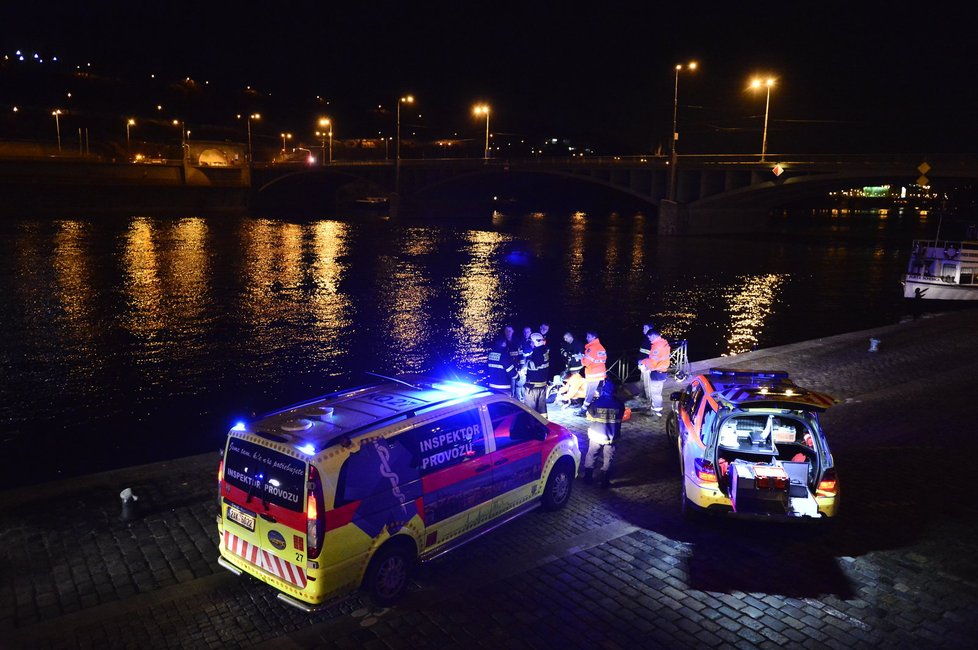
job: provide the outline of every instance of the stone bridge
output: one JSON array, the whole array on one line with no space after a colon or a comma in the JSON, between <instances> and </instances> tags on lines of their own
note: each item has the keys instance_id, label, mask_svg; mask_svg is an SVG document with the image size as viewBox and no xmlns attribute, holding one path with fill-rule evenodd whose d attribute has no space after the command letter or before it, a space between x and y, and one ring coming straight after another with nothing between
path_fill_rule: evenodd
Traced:
<instances>
[{"instance_id":1,"label":"stone bridge","mask_svg":"<svg viewBox=\"0 0 978 650\"><path fill-rule=\"evenodd\" d=\"M288 194L291 186L318 184L340 191L345 186L365 195L392 196L402 206L423 206L452 199L453 193L487 197L506 196L507 189L530 177L546 177L584 186L598 186L646 206L658 216L660 232L671 234L728 231L747 231L761 227L772 209L800 201L826 196L826 192L871 184L908 184L940 178L978 178L978 157L945 156L911 156L769 155L763 163L757 156L723 156L685 155L678 158L674 201L669 200L670 166L668 157L614 157L502 159L402 159L398 169L393 161L365 162L335 162L321 167L297 164L256 166L252 174L252 187L259 197L265 193Z\"/></svg>"}]
</instances>

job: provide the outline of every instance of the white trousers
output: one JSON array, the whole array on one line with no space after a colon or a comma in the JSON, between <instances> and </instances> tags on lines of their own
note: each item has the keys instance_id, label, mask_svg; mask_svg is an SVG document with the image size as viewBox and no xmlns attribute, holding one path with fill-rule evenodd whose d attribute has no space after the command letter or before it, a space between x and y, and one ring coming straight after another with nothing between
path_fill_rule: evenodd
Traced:
<instances>
[{"instance_id":1,"label":"white trousers","mask_svg":"<svg viewBox=\"0 0 978 650\"><path fill-rule=\"evenodd\" d=\"M602 441L596 440L593 436L589 440L588 450L585 457L584 465L585 469L593 469L599 452L602 454L602 462L601 469L605 472L609 471L615 452L615 445L611 444L606 441Z\"/></svg>"}]
</instances>

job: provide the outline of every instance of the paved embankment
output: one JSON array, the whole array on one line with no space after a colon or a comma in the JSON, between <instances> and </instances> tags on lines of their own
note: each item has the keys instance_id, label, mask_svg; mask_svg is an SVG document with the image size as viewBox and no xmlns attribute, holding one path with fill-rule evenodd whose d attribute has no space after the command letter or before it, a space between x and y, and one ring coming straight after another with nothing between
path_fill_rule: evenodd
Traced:
<instances>
[{"instance_id":1,"label":"paved embankment","mask_svg":"<svg viewBox=\"0 0 978 650\"><path fill-rule=\"evenodd\" d=\"M714 365L788 370L799 384L831 393L842 401L822 417L840 474L842 507L834 527L787 526L720 520L685 522L679 514L679 482L674 450L665 443L664 420L638 414L626 425L613 489L605 491L577 482L570 505L560 513L532 513L423 568L405 602L390 610L373 611L356 598L311 617L278 602L271 589L250 578L236 578L216 565L216 453L0 493L0 645L18 647L238 647L270 642L281 647L563 647L966 647L978 627L972 614L978 607L978 562L974 534L978 503L971 495L975 425L971 389L978 375L978 310L963 310L881 328L696 363L697 370ZM119 492L129 486L140 497L138 517L121 522ZM552 418L583 434L586 422L565 412L554 412ZM868 352L870 336L880 340L879 352Z\"/></svg>"}]
</instances>

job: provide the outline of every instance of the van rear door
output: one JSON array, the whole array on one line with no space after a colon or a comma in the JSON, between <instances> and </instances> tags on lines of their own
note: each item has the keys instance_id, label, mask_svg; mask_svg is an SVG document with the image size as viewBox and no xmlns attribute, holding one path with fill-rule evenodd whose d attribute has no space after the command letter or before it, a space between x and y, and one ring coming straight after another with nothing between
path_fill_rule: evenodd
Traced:
<instances>
[{"instance_id":1,"label":"van rear door","mask_svg":"<svg viewBox=\"0 0 978 650\"><path fill-rule=\"evenodd\" d=\"M223 543L226 549L275 578L302 589L306 586L305 570L307 547L306 491L308 468L304 460L247 440L231 437L225 454L222 496L222 512L225 522Z\"/></svg>"}]
</instances>

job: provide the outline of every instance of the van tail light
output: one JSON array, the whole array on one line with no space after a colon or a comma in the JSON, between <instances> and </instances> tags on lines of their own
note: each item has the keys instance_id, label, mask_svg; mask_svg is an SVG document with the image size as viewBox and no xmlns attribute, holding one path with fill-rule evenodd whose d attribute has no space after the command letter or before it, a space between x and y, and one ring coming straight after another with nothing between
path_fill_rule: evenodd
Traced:
<instances>
[{"instance_id":1,"label":"van tail light","mask_svg":"<svg viewBox=\"0 0 978 650\"><path fill-rule=\"evenodd\" d=\"M838 490L836 473L834 469L830 468L825 471L817 487L816 496L824 497L835 496Z\"/></svg>"},{"instance_id":2,"label":"van tail light","mask_svg":"<svg viewBox=\"0 0 978 650\"><path fill-rule=\"evenodd\" d=\"M307 493L306 513L307 523L306 540L308 557L313 558L318 557L321 550L325 527L322 499L322 485L318 471L314 466L309 465L309 479Z\"/></svg>"},{"instance_id":3,"label":"van tail light","mask_svg":"<svg viewBox=\"0 0 978 650\"><path fill-rule=\"evenodd\" d=\"M717 482L717 478L713 463L707 460L698 458L694 460L694 464L696 475L700 481L707 482Z\"/></svg>"},{"instance_id":4,"label":"van tail light","mask_svg":"<svg viewBox=\"0 0 978 650\"><path fill-rule=\"evenodd\" d=\"M219 466L217 476L218 483L220 487L220 485L224 478L223 467L223 457L219 462Z\"/></svg>"}]
</instances>

